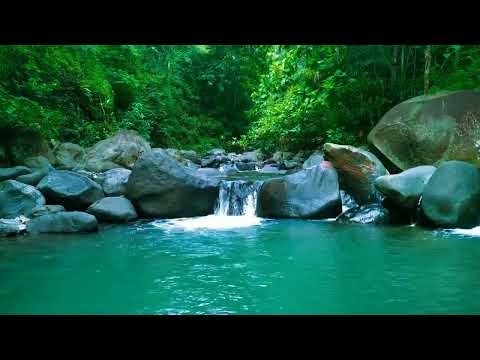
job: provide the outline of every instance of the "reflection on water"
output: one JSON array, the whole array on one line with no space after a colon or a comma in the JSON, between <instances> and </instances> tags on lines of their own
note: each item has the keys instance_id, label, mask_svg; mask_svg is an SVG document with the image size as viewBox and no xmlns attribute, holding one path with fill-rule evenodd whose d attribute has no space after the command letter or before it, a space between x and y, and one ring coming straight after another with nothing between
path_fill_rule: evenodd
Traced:
<instances>
[{"instance_id":1,"label":"reflection on water","mask_svg":"<svg viewBox=\"0 0 480 360\"><path fill-rule=\"evenodd\" d=\"M199 218L166 220L108 227L96 234L72 235L44 235L20 237L16 241L0 241L0 313L8 314L228 314L480 314L480 239L465 232L425 230L419 227L343 225L324 221L271 220L230 216L226 219L216 216Z\"/></svg>"}]
</instances>

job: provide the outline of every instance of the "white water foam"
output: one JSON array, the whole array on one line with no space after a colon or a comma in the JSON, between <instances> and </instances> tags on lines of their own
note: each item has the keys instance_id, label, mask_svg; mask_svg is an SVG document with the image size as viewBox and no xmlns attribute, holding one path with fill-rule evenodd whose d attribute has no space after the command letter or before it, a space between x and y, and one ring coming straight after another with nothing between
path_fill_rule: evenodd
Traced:
<instances>
[{"instance_id":1,"label":"white water foam","mask_svg":"<svg viewBox=\"0 0 480 360\"><path fill-rule=\"evenodd\" d=\"M460 229L460 228L448 230L450 232L456 234L472 236L480 236L480 226L475 227L470 229Z\"/></svg>"},{"instance_id":2,"label":"white water foam","mask_svg":"<svg viewBox=\"0 0 480 360\"><path fill-rule=\"evenodd\" d=\"M227 229L248 227L258 225L263 221L263 219L255 216L234 216L212 215L192 218L183 218L167 220L159 220L152 223L153 226L166 229L182 229L191 231L201 229Z\"/></svg>"}]
</instances>

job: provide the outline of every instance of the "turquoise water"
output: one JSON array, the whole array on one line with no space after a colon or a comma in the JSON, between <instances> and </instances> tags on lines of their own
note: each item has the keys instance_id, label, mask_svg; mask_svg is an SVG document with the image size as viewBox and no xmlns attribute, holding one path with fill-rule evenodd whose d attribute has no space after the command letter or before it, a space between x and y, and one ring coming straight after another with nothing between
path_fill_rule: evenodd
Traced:
<instances>
[{"instance_id":1,"label":"turquoise water","mask_svg":"<svg viewBox=\"0 0 480 360\"><path fill-rule=\"evenodd\" d=\"M107 227L97 234L28 236L0 241L0 314L476 314L480 313L480 237L425 230L415 227L389 227L335 224L331 222L286 220L278 221L267 220L252 226L227 229L202 229L177 220Z\"/></svg>"}]
</instances>

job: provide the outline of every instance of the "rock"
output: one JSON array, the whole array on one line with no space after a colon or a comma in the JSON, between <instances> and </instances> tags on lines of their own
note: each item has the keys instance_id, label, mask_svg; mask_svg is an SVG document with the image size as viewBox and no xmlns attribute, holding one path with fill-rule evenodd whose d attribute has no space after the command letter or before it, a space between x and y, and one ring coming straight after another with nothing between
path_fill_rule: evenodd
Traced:
<instances>
[{"instance_id":1,"label":"rock","mask_svg":"<svg viewBox=\"0 0 480 360\"><path fill-rule=\"evenodd\" d=\"M35 157L30 157L26 159L25 160L24 165L29 168L32 169L47 169L52 170L53 168L51 164L48 159L43 156L33 156Z\"/></svg>"},{"instance_id":2,"label":"rock","mask_svg":"<svg viewBox=\"0 0 480 360\"><path fill-rule=\"evenodd\" d=\"M30 185L35 186L48 174L50 170L47 168L43 168L45 169L40 169L30 174L22 175L16 178L17 181Z\"/></svg>"},{"instance_id":3,"label":"rock","mask_svg":"<svg viewBox=\"0 0 480 360\"><path fill-rule=\"evenodd\" d=\"M34 218L27 225L27 231L31 233L65 233L88 232L93 232L98 230L98 224L97 219L93 215L82 212L74 211L72 212L60 212L48 214Z\"/></svg>"},{"instance_id":4,"label":"rock","mask_svg":"<svg viewBox=\"0 0 480 360\"><path fill-rule=\"evenodd\" d=\"M368 135L368 141L374 146L388 159L399 168L404 170L421 165L437 165L446 160L460 160L470 162L479 165L478 151L480 146L480 124L477 119L480 111L480 92L472 91L456 91L454 92L446 92L433 95L415 97L399 104L386 113Z\"/></svg>"},{"instance_id":5,"label":"rock","mask_svg":"<svg viewBox=\"0 0 480 360\"><path fill-rule=\"evenodd\" d=\"M33 209L38 206L45 205L45 198L37 189L32 186L24 184L15 180L7 180L0 183L0 218L15 218L22 215L28 217L30 216Z\"/></svg>"},{"instance_id":6,"label":"rock","mask_svg":"<svg viewBox=\"0 0 480 360\"><path fill-rule=\"evenodd\" d=\"M252 171L256 170L256 163L250 163L238 162L240 163L236 163L236 166L239 171Z\"/></svg>"},{"instance_id":7,"label":"rock","mask_svg":"<svg viewBox=\"0 0 480 360\"><path fill-rule=\"evenodd\" d=\"M214 155L216 154L211 154L201 159L201 166L204 167L208 167L217 168L221 165L228 162L229 160L228 156L220 154Z\"/></svg>"},{"instance_id":8,"label":"rock","mask_svg":"<svg viewBox=\"0 0 480 360\"><path fill-rule=\"evenodd\" d=\"M399 174L391 175L386 175L378 177L374 182L375 187L382 193L396 204L407 209L415 209L417 206L426 184L436 169L434 166L419 166L406 170Z\"/></svg>"},{"instance_id":9,"label":"rock","mask_svg":"<svg viewBox=\"0 0 480 360\"><path fill-rule=\"evenodd\" d=\"M108 196L116 196L125 195L128 179L131 173L131 170L120 168L105 171L99 178L98 182L103 188L104 193Z\"/></svg>"},{"instance_id":10,"label":"rock","mask_svg":"<svg viewBox=\"0 0 480 360\"><path fill-rule=\"evenodd\" d=\"M388 210L384 208L379 204L370 204L363 206L352 208L344 212L338 217L336 221L340 223L348 223L371 224L389 224L389 214Z\"/></svg>"},{"instance_id":11,"label":"rock","mask_svg":"<svg viewBox=\"0 0 480 360\"><path fill-rule=\"evenodd\" d=\"M200 176L213 177L221 176L222 174L218 169L210 168L200 168L196 170L196 174Z\"/></svg>"},{"instance_id":12,"label":"rock","mask_svg":"<svg viewBox=\"0 0 480 360\"><path fill-rule=\"evenodd\" d=\"M251 163L251 162L255 163L262 160L262 154L257 151L249 151L251 152L246 152L240 155L239 160L240 162L247 163Z\"/></svg>"},{"instance_id":13,"label":"rock","mask_svg":"<svg viewBox=\"0 0 480 360\"><path fill-rule=\"evenodd\" d=\"M55 213L62 212L66 211L64 207L60 205L41 205L43 206L38 206L33 209L31 214L31 218L33 218L49 214Z\"/></svg>"},{"instance_id":14,"label":"rock","mask_svg":"<svg viewBox=\"0 0 480 360\"><path fill-rule=\"evenodd\" d=\"M19 176L31 173L31 169L27 167L23 166L15 166L17 167L7 168L0 168L0 181L2 181L10 179L14 179Z\"/></svg>"},{"instance_id":15,"label":"rock","mask_svg":"<svg viewBox=\"0 0 480 360\"><path fill-rule=\"evenodd\" d=\"M284 160L289 160L291 159L293 155L291 152L286 152L278 151L274 153L272 157L273 161L278 163Z\"/></svg>"},{"instance_id":16,"label":"rock","mask_svg":"<svg viewBox=\"0 0 480 360\"><path fill-rule=\"evenodd\" d=\"M225 155L226 153L224 149L213 149L209 151L208 150L207 155L219 156L217 155Z\"/></svg>"},{"instance_id":17,"label":"rock","mask_svg":"<svg viewBox=\"0 0 480 360\"><path fill-rule=\"evenodd\" d=\"M327 160L331 161L338 172L341 187L354 197L358 204L362 205L370 203L381 203L383 197L374 186L374 182L377 177L389 174L387 170L376 156L369 152L352 146L326 143L324 149Z\"/></svg>"},{"instance_id":18,"label":"rock","mask_svg":"<svg viewBox=\"0 0 480 360\"><path fill-rule=\"evenodd\" d=\"M82 165L85 159L85 149L79 145L72 143L62 143L54 148L54 153L56 160L55 164L58 169L63 170L71 170Z\"/></svg>"},{"instance_id":19,"label":"rock","mask_svg":"<svg viewBox=\"0 0 480 360\"><path fill-rule=\"evenodd\" d=\"M257 210L258 215L262 217L273 218L301 218L318 219L335 217L341 213L342 206L336 169L317 166L285 177L266 180L262 185L258 193Z\"/></svg>"},{"instance_id":20,"label":"rock","mask_svg":"<svg viewBox=\"0 0 480 360\"><path fill-rule=\"evenodd\" d=\"M113 136L107 139L100 141L87 151L85 158L85 168L90 171L97 172L101 172L121 167L131 169L142 154L151 150L150 146L146 140L141 137L138 133L132 130L123 130L118 132Z\"/></svg>"},{"instance_id":21,"label":"rock","mask_svg":"<svg viewBox=\"0 0 480 360\"><path fill-rule=\"evenodd\" d=\"M272 165L266 165L261 169L260 168L259 172L264 173L281 174L285 174L286 172L286 170L280 170L276 167Z\"/></svg>"},{"instance_id":22,"label":"rock","mask_svg":"<svg viewBox=\"0 0 480 360\"><path fill-rule=\"evenodd\" d=\"M137 219L137 214L135 209L131 202L127 199L123 197L108 197L100 200L91 205L87 210L87 213L94 215L98 220L106 222L119 223L123 223L131 221Z\"/></svg>"},{"instance_id":23,"label":"rock","mask_svg":"<svg viewBox=\"0 0 480 360\"><path fill-rule=\"evenodd\" d=\"M220 173L224 175L230 175L234 174L238 172L236 165L228 164L224 165L222 165L219 169Z\"/></svg>"},{"instance_id":24,"label":"rock","mask_svg":"<svg viewBox=\"0 0 480 360\"><path fill-rule=\"evenodd\" d=\"M465 162L457 161L448 161L441 164L430 178L423 191L421 202L421 206L422 222L426 222L432 225L447 228L470 228L480 224L480 175L479 171L475 166Z\"/></svg>"},{"instance_id":25,"label":"rock","mask_svg":"<svg viewBox=\"0 0 480 360\"><path fill-rule=\"evenodd\" d=\"M37 187L44 195L49 202L63 205L67 210L83 210L96 201L104 197L104 193L100 185L87 177L72 171L64 170L60 170L51 172L41 180Z\"/></svg>"},{"instance_id":26,"label":"rock","mask_svg":"<svg viewBox=\"0 0 480 360\"><path fill-rule=\"evenodd\" d=\"M140 213L148 217L161 217L165 218L184 217L208 215L213 213L219 190L217 180L211 177L197 175L199 171L194 171L183 166L163 150L155 150L142 155L133 168L127 186L127 197L133 202Z\"/></svg>"},{"instance_id":27,"label":"rock","mask_svg":"<svg viewBox=\"0 0 480 360\"><path fill-rule=\"evenodd\" d=\"M179 155L185 159L190 160L192 163L200 165L201 163L201 159L200 157L195 151L191 150L180 150L179 153Z\"/></svg>"},{"instance_id":28,"label":"rock","mask_svg":"<svg viewBox=\"0 0 480 360\"><path fill-rule=\"evenodd\" d=\"M288 170L298 168L300 167L300 163L292 160L284 160L283 163L284 168Z\"/></svg>"},{"instance_id":29,"label":"rock","mask_svg":"<svg viewBox=\"0 0 480 360\"><path fill-rule=\"evenodd\" d=\"M340 193L342 201L342 210L343 212L349 209L360 206L356 203L356 202L354 198L349 194L343 190L340 190Z\"/></svg>"},{"instance_id":30,"label":"rock","mask_svg":"<svg viewBox=\"0 0 480 360\"><path fill-rule=\"evenodd\" d=\"M306 160L305 161L302 166L303 169L307 169L312 167L318 165L324 161L324 157L322 152L318 151L316 151Z\"/></svg>"},{"instance_id":31,"label":"rock","mask_svg":"<svg viewBox=\"0 0 480 360\"><path fill-rule=\"evenodd\" d=\"M23 217L18 217L14 219L0 219L0 237L12 236L21 234L25 232L26 228L26 223L30 220L26 218L22 216Z\"/></svg>"},{"instance_id":32,"label":"rock","mask_svg":"<svg viewBox=\"0 0 480 360\"><path fill-rule=\"evenodd\" d=\"M101 181L102 175L104 173L98 173L87 171L83 169L74 169L71 171L73 171L83 176L87 177L92 180L97 181L95 182Z\"/></svg>"}]
</instances>

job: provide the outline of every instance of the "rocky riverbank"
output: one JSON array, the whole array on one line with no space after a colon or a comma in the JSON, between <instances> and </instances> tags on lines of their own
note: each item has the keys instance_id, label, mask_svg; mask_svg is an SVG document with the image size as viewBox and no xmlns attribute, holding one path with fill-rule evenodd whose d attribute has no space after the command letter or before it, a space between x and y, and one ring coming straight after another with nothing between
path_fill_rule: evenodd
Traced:
<instances>
[{"instance_id":1,"label":"rocky riverbank","mask_svg":"<svg viewBox=\"0 0 480 360\"><path fill-rule=\"evenodd\" d=\"M480 101L468 92L455 92L436 96L415 98L398 105L383 117L370 134L371 149L328 143L316 151L292 153L278 151L268 156L260 151L251 151L240 154L228 153L222 149L214 149L202 156L193 151L151 148L150 144L134 131L121 131L87 149L71 143L54 144L52 149L40 139L32 140L42 143L19 149L19 140L1 153L11 154L10 159L2 159L2 163L11 165L0 168L0 236L45 232L64 233L98 231L98 222L119 223L132 221L138 218L168 218L201 216L212 214L218 197L220 183L224 177L247 171L273 175L258 190L257 215L261 217L314 219L335 218L342 223L385 224L402 224L417 223L428 227L469 228L480 225L480 175L477 167L478 151L474 157L472 149L480 139L469 116L480 108ZM455 131L454 143L443 147L436 143L437 125L429 120L437 117L459 130L471 126L471 131ZM394 138L390 131L391 127L400 127L408 113L408 121ZM410 156L421 148L430 153L413 160ZM378 134L392 135L391 144ZM441 136L438 141L447 141Z\"/></svg>"}]
</instances>

